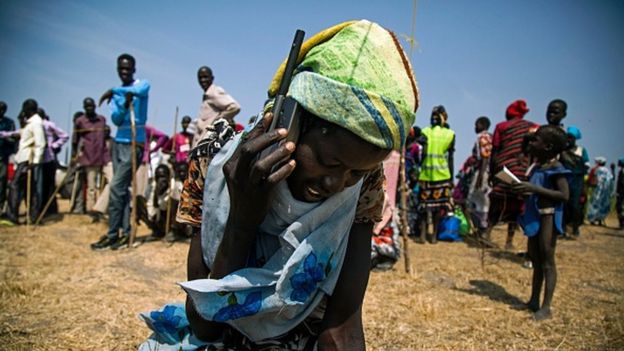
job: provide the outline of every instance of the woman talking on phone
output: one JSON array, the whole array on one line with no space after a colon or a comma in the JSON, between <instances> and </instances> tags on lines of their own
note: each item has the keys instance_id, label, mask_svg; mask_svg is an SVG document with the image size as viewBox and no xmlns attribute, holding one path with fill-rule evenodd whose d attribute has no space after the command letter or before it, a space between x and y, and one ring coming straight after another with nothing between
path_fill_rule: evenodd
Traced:
<instances>
[{"instance_id":1,"label":"woman talking on phone","mask_svg":"<svg viewBox=\"0 0 624 351\"><path fill-rule=\"evenodd\" d=\"M381 219L384 177L381 163L391 150L400 150L413 123L418 102L418 91L410 65L394 34L375 23L363 20L343 23L320 32L303 44L287 95L303 108L297 131L269 127L274 115L268 111L243 133L235 135L224 120L216 122L193 152L178 212L177 221L193 225L198 233L192 239L188 257L188 281L180 284L187 293L186 305L168 305L143 317L155 332L141 348L169 346L186 350L202 345L211 345L209 349L270 350L365 350L361 308L370 270L370 247L373 224ZM282 64L269 89L269 97L273 98L284 73ZM295 132L300 132L297 143L287 141L268 152L261 152Z\"/></svg>"}]
</instances>

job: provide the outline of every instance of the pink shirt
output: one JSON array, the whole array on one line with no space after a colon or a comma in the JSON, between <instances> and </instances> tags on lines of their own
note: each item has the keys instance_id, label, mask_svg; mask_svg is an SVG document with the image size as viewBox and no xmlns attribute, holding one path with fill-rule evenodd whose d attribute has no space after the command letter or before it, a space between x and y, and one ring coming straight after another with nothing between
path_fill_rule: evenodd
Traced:
<instances>
[{"instance_id":1,"label":"pink shirt","mask_svg":"<svg viewBox=\"0 0 624 351\"><path fill-rule=\"evenodd\" d=\"M179 132L172 138L169 141L163 148L163 151L171 153L172 151L173 142L175 139L175 163L186 163L188 160L188 156L191 150L191 142L193 138L193 135L189 133Z\"/></svg>"}]
</instances>

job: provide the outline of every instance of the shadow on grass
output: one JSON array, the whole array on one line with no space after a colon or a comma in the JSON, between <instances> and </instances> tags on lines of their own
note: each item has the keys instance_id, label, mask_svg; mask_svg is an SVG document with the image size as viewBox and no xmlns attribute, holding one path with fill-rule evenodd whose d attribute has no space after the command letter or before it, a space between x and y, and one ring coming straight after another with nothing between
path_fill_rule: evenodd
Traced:
<instances>
[{"instance_id":1,"label":"shadow on grass","mask_svg":"<svg viewBox=\"0 0 624 351\"><path fill-rule=\"evenodd\" d=\"M589 234L584 234L585 237L592 236L590 235L606 236L618 238L624 238L624 230L623 230L616 228L612 228L606 227L604 228L608 230L608 232L596 232Z\"/></svg>"},{"instance_id":2,"label":"shadow on grass","mask_svg":"<svg viewBox=\"0 0 624 351\"><path fill-rule=\"evenodd\" d=\"M489 250L499 250L499 247L494 242L480 238L473 234L471 234L463 237L464 241L468 247Z\"/></svg>"},{"instance_id":3,"label":"shadow on grass","mask_svg":"<svg viewBox=\"0 0 624 351\"><path fill-rule=\"evenodd\" d=\"M508 293L503 287L495 283L485 280L471 280L470 283L473 287L469 289L457 288L452 289L454 290L466 293L472 295L483 296L487 297L491 300L507 304L513 306L521 305L524 302L517 297Z\"/></svg>"},{"instance_id":4,"label":"shadow on grass","mask_svg":"<svg viewBox=\"0 0 624 351\"><path fill-rule=\"evenodd\" d=\"M489 253L493 258L502 259L521 265L523 264L528 257L525 252L512 252L501 250L494 250L489 252Z\"/></svg>"},{"instance_id":5,"label":"shadow on grass","mask_svg":"<svg viewBox=\"0 0 624 351\"><path fill-rule=\"evenodd\" d=\"M42 225L47 225L64 221L65 215L61 213L55 213L57 214L52 214L44 216L42 219L39 224Z\"/></svg>"}]
</instances>

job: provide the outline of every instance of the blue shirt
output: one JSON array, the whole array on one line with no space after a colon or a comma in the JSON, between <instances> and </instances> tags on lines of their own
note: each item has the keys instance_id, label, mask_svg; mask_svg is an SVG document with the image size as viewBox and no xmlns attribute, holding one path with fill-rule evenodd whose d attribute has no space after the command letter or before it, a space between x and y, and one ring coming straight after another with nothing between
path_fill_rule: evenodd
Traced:
<instances>
[{"instance_id":1,"label":"blue shirt","mask_svg":"<svg viewBox=\"0 0 624 351\"><path fill-rule=\"evenodd\" d=\"M523 229L526 236L531 237L539 233L541 219L540 218L538 202L539 198L538 194L531 194L525 201L524 213L519 218L519 223ZM571 172L560 165L554 167L543 169L538 168L532 171L530 178L531 183L545 188L552 189L554 185L552 181L555 176L565 175L568 179ZM564 202L556 202L554 209L554 230L559 234L564 234L563 213Z\"/></svg>"},{"instance_id":2,"label":"blue shirt","mask_svg":"<svg viewBox=\"0 0 624 351\"><path fill-rule=\"evenodd\" d=\"M112 89L113 96L109 105L111 109L111 119L118 128L117 133L115 137L115 141L121 143L131 143L131 129L130 110L125 108L125 95L128 91L134 94L133 102L135 114L136 136L136 143L145 143L145 131L144 127L147 119L148 96L150 85L147 80L142 80L136 79L131 86L121 86Z\"/></svg>"}]
</instances>

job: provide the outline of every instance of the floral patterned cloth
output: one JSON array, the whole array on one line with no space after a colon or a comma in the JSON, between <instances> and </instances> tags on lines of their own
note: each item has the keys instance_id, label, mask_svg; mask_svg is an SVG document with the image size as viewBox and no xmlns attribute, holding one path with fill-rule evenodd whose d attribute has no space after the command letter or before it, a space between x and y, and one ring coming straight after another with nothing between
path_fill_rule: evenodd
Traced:
<instances>
[{"instance_id":1,"label":"floral patterned cloth","mask_svg":"<svg viewBox=\"0 0 624 351\"><path fill-rule=\"evenodd\" d=\"M143 313L139 315L154 332L149 339L139 346L139 351L193 351L197 350L214 351L297 351L314 350L317 332L321 320L307 319L301 325L284 335L272 339L254 343L232 328L227 328L221 340L214 342L204 342L193 335L183 304L167 304L159 310Z\"/></svg>"},{"instance_id":2,"label":"floral patterned cloth","mask_svg":"<svg viewBox=\"0 0 624 351\"><path fill-rule=\"evenodd\" d=\"M611 209L611 200L614 189L614 177L608 167L604 166L600 166L595 170L596 184L597 184L593 191L591 196L587 213L587 218L590 222L599 221L603 221L608 215Z\"/></svg>"}]
</instances>

